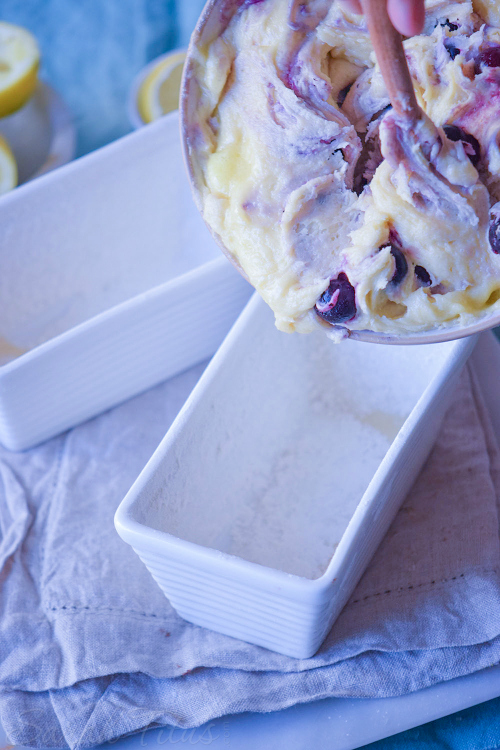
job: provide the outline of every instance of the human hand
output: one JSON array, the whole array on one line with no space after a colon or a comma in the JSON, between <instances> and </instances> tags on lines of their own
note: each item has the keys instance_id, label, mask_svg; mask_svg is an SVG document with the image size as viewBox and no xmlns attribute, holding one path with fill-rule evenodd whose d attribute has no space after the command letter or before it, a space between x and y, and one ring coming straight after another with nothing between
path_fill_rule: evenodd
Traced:
<instances>
[{"instance_id":1,"label":"human hand","mask_svg":"<svg viewBox=\"0 0 500 750\"><path fill-rule=\"evenodd\" d=\"M388 13L394 26L399 32L405 36L412 36L420 33L423 27L425 14L424 7L424 0L387 0ZM361 0L341 0L342 4L355 13L362 13L362 7Z\"/></svg>"}]
</instances>

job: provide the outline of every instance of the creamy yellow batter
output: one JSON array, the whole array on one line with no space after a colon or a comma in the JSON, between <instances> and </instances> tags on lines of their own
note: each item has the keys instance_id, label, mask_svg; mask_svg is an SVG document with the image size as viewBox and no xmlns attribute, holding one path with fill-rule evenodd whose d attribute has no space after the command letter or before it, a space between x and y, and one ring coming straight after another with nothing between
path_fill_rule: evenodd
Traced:
<instances>
[{"instance_id":1,"label":"creamy yellow batter","mask_svg":"<svg viewBox=\"0 0 500 750\"><path fill-rule=\"evenodd\" d=\"M195 50L191 65L200 93L196 116L188 126L187 140L205 220L271 308L280 330L306 332L322 324L335 336L350 328L396 333L418 332L449 325L465 325L500 307L500 202L500 107L500 28L500 16L496 2L427 2L425 33L405 41L405 49L419 102L426 115L417 128L409 128L393 113L373 54L363 18L350 14L329 0L249 0L234 3L223 33Z\"/></svg>"}]
</instances>

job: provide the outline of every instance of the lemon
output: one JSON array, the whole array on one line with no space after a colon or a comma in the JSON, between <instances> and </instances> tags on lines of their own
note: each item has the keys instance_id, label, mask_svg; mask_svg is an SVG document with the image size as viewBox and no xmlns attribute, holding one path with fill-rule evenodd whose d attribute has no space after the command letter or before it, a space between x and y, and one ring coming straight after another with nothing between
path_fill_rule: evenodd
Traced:
<instances>
[{"instance_id":1,"label":"lemon","mask_svg":"<svg viewBox=\"0 0 500 750\"><path fill-rule=\"evenodd\" d=\"M18 177L17 172L17 165L13 154L6 139L0 135L0 195L7 192L16 186Z\"/></svg>"},{"instance_id":2,"label":"lemon","mask_svg":"<svg viewBox=\"0 0 500 750\"><path fill-rule=\"evenodd\" d=\"M0 118L11 114L23 106L33 93L37 82L37 76L40 58L37 42L30 32L23 28L6 22L0 22Z\"/></svg>"},{"instance_id":3,"label":"lemon","mask_svg":"<svg viewBox=\"0 0 500 750\"><path fill-rule=\"evenodd\" d=\"M161 59L146 76L139 89L137 97L137 104L140 116L146 124L178 108L180 87L183 67L186 56L186 52L175 52Z\"/></svg>"}]
</instances>

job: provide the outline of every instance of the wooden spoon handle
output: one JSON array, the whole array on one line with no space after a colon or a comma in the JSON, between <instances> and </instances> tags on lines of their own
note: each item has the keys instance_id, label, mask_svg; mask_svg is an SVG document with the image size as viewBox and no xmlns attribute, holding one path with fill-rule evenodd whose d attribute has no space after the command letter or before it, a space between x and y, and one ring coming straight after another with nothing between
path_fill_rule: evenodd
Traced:
<instances>
[{"instance_id":1,"label":"wooden spoon handle","mask_svg":"<svg viewBox=\"0 0 500 750\"><path fill-rule=\"evenodd\" d=\"M387 11L387 0L361 0L367 23L368 29L378 64L385 82L391 103L394 109L399 115L416 121L421 116L421 111L417 102L402 43L402 36L393 26Z\"/></svg>"}]
</instances>

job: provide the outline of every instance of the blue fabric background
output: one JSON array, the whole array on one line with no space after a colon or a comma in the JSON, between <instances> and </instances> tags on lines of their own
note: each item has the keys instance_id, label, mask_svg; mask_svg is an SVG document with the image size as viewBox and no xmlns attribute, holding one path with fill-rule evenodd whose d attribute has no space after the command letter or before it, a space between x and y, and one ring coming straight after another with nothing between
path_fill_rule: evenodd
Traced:
<instances>
[{"instance_id":1,"label":"blue fabric background","mask_svg":"<svg viewBox=\"0 0 500 750\"><path fill-rule=\"evenodd\" d=\"M363 750L496 750L500 745L500 698L499 698L409 731L394 736L388 739L364 746Z\"/></svg>"},{"instance_id":2,"label":"blue fabric background","mask_svg":"<svg viewBox=\"0 0 500 750\"><path fill-rule=\"evenodd\" d=\"M146 63L168 49L187 45L191 32L205 0L0 0L0 19L28 27L38 39L42 53L42 76L62 94L73 112L78 131L77 154L81 155L123 135L130 130L126 112L127 95L133 78Z\"/></svg>"},{"instance_id":3,"label":"blue fabric background","mask_svg":"<svg viewBox=\"0 0 500 750\"><path fill-rule=\"evenodd\" d=\"M129 131L126 109L127 94L134 76L149 61L168 49L186 45L191 31L203 5L203 0L0 0L0 18L29 27L39 40L43 58L42 75L60 92L71 108L77 126L79 155L99 147ZM366 750L425 750L432 748L449 748L453 750L491 750L500 746L500 698L383 741L366 746Z\"/></svg>"}]
</instances>

